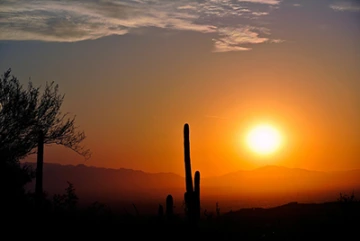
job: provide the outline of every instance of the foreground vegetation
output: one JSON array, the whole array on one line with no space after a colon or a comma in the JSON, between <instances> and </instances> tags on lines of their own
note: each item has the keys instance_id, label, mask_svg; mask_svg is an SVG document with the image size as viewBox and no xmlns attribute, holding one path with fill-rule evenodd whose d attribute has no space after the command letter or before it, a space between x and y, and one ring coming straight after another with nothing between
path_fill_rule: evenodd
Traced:
<instances>
[{"instance_id":1,"label":"foreground vegetation","mask_svg":"<svg viewBox=\"0 0 360 241\"><path fill-rule=\"evenodd\" d=\"M97 202L87 207L78 208L78 198L73 187L70 183L64 194L51 197L44 197L43 206L39 209L34 201L34 194L27 194L22 206L12 210L2 208L3 213L8 215L2 216L6 222L2 227L5 232L10 232L14 238L26 237L31 233L39 238L61 237L86 238L95 237L109 238L116 237L120 239L139 238L173 239L184 238L218 238L224 240L306 240L315 238L323 240L336 237L341 239L348 238L355 239L359 237L358 230L360 223L360 202L353 196L341 195L337 201L318 204L307 204L291 203L277 207L264 209L260 208L246 209L225 213L220 213L220 206L215 213L208 213L203 210L197 225L191 225L183 212L169 214L160 212L156 215L142 215L138 212L135 204L133 214L113 211L105 205Z\"/></svg>"}]
</instances>

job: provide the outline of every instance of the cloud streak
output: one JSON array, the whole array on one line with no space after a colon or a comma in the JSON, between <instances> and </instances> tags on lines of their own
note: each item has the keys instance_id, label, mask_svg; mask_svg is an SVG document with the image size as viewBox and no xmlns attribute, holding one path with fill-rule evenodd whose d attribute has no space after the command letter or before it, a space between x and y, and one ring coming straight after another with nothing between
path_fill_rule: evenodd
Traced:
<instances>
[{"instance_id":1,"label":"cloud streak","mask_svg":"<svg viewBox=\"0 0 360 241\"><path fill-rule=\"evenodd\" d=\"M341 2L338 2L330 5L329 7L335 11L340 11L345 12L343 11L354 12L360 12L360 3L357 1L345 1Z\"/></svg>"},{"instance_id":2,"label":"cloud streak","mask_svg":"<svg viewBox=\"0 0 360 241\"><path fill-rule=\"evenodd\" d=\"M90 40L112 35L124 35L135 29L147 27L153 27L183 31L194 31L206 34L211 33L219 36L214 39L214 52L220 52L249 50L252 48L240 46L243 44L252 45L272 41L267 37L259 37L263 33L254 28L246 27L253 16L257 18L266 17L270 12L270 6L281 4L279 0L211 0L207 1L173 0L129 0L125 1L109 0L68 0L48 1L22 0L16 1L4 0L0 9L0 40L32 40L66 42L73 42L85 40ZM260 11L254 6L259 4L266 6Z\"/></svg>"},{"instance_id":3,"label":"cloud streak","mask_svg":"<svg viewBox=\"0 0 360 241\"><path fill-rule=\"evenodd\" d=\"M276 5L280 4L281 0L237 0L240 2L258 3L261 4Z\"/></svg>"},{"instance_id":4,"label":"cloud streak","mask_svg":"<svg viewBox=\"0 0 360 241\"><path fill-rule=\"evenodd\" d=\"M247 26L242 28L223 28L219 30L220 38L214 39L215 43L215 47L214 52L219 52L240 51L244 51L251 50L251 48L241 47L241 45L246 44L256 44L263 43L269 41L269 38L259 37L259 33L255 32L253 28Z\"/></svg>"}]
</instances>

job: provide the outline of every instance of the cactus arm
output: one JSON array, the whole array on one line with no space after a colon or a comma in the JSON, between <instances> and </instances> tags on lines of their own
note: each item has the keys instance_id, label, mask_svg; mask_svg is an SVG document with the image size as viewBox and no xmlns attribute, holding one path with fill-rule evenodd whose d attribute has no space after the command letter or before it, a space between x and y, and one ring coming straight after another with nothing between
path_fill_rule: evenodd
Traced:
<instances>
[{"instance_id":1,"label":"cactus arm","mask_svg":"<svg viewBox=\"0 0 360 241\"><path fill-rule=\"evenodd\" d=\"M194 191L194 213L195 211L194 216L198 221L200 218L200 172L198 171L195 172L194 182L195 186Z\"/></svg>"}]
</instances>

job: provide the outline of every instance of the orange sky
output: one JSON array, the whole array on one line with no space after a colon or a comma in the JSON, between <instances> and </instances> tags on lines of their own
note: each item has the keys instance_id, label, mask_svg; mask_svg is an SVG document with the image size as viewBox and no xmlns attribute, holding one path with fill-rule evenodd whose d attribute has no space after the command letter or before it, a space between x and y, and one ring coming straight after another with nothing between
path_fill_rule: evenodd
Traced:
<instances>
[{"instance_id":1,"label":"orange sky","mask_svg":"<svg viewBox=\"0 0 360 241\"><path fill-rule=\"evenodd\" d=\"M243 6L256 13L261 10L267 13L255 18L230 17L221 19L223 25L216 26L218 31L205 32L185 28L186 24L172 28L160 28L153 19L153 25L136 27L128 26L129 32L86 35L80 41L73 35L58 35L48 31L39 33L36 29L26 35L11 35L15 30L11 26L1 25L7 32L0 35L0 48L3 56L0 60L0 68L3 72L10 66L15 74L24 84L30 76L36 85L53 80L60 85L60 91L66 94L63 110L77 115L77 123L87 134L85 144L93 151L93 157L84 164L114 168L126 167L151 172L173 172L183 175L183 144L182 129L185 122L190 124L192 170L199 169L204 176L218 175L241 169L250 169L268 164L319 170L341 170L360 168L360 60L360 40L359 13L355 4L344 10L340 1L333 1L336 5L329 5L328 1L305 1L301 7L293 5L296 1L275 1L271 4L246 2ZM280 130L286 140L282 149L270 157L259 157L252 154L241 142L241 138L249 128L260 122L270 122ZM57 147L48 147L45 154L45 161L66 164L77 164L84 163L83 159L70 151ZM234 45L223 46L216 42L228 43L231 39L237 47L248 48L247 52L229 48ZM264 27L271 32L270 37L260 31L258 36L251 32ZM45 5L50 13L55 9L64 7ZM217 25L216 17L208 20L208 24ZM234 27L242 24L256 28ZM230 27L234 28L232 35L227 31ZM199 15L198 22L204 19ZM79 11L71 14L83 14Z\"/></svg>"}]
</instances>

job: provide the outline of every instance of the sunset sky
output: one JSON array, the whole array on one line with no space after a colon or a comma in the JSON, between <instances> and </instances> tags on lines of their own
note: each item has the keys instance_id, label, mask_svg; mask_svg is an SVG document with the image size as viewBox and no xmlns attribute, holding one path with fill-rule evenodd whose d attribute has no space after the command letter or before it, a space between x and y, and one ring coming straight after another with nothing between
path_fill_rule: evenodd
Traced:
<instances>
[{"instance_id":1,"label":"sunset sky","mask_svg":"<svg viewBox=\"0 0 360 241\"><path fill-rule=\"evenodd\" d=\"M45 149L45 162L115 168L123 167L152 172L171 172L184 175L183 150L183 125L189 122L192 167L201 171L203 176L219 175L243 169L250 169L266 165L275 165L329 171L360 168L360 1L326 0L210 0L206 1L170 0L88 0L59 1L5 0L0 2L0 74L9 69L24 85L30 79L38 86L54 80L59 85L60 91L66 95L62 110L77 116L77 124L88 135L84 144L93 151L92 158L87 161L68 149L52 146ZM255 126L264 123L269 124L278 130L282 138L281 148L270 155L260 156L253 153L244 142L245 135ZM34 155L27 160L36 160Z\"/></svg>"}]
</instances>

